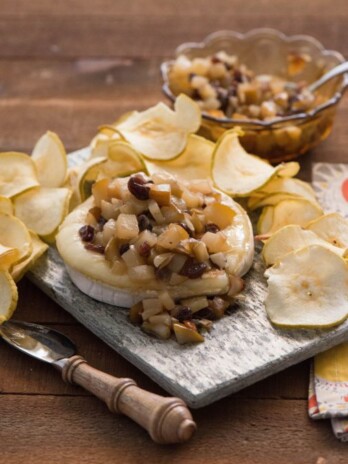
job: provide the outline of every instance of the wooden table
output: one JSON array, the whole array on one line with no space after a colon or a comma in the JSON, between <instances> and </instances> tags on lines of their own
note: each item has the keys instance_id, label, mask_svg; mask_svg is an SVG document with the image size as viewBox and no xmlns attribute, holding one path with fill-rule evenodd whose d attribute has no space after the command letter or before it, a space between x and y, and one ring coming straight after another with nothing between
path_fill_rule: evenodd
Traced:
<instances>
[{"instance_id":1,"label":"wooden table","mask_svg":"<svg viewBox=\"0 0 348 464\"><path fill-rule=\"evenodd\" d=\"M112 121L127 110L145 108L161 99L159 64L164 57L169 57L177 45L184 41L199 40L209 33L220 29L245 30L262 26L278 28L289 34L306 33L317 37L326 47L338 50L348 57L348 5L346 0L289 1L285 0L195 0L172 1L168 0L82 0L0 0L0 128L0 145L2 150L30 151L38 137L48 129L58 132L70 151L86 145L94 134L98 125ZM66 463L203 463L208 462L248 464L317 463L347 463L348 448L333 437L328 421L313 422L307 418L307 395L309 360L201 410L193 411L199 430L191 442L181 446L159 446L151 442L146 433L128 419L111 415L100 401L78 388L65 385L51 368L16 352L0 341L0 464ZM165 392L79 324L25 279L19 285L20 300L15 318L52 325L76 340L80 351L94 366L116 375L133 377L142 387L155 392ZM345 162L348 156L348 133L345 129L348 112L348 103L345 99L341 105L333 133L329 139L302 161L304 178L308 178L312 161Z\"/></svg>"}]
</instances>

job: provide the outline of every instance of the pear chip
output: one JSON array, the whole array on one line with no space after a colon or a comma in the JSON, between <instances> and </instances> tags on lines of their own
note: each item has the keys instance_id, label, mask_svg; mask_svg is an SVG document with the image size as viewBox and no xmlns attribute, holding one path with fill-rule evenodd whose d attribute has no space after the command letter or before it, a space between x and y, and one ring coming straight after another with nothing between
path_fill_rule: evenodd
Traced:
<instances>
[{"instance_id":1,"label":"pear chip","mask_svg":"<svg viewBox=\"0 0 348 464\"><path fill-rule=\"evenodd\" d=\"M16 261L20 261L24 259L29 256L32 250L32 242L31 237L27 228L21 220L14 216L3 213L0 213L0 244L5 247L17 250L17 251L11 260L11 264Z\"/></svg>"},{"instance_id":2,"label":"pear chip","mask_svg":"<svg viewBox=\"0 0 348 464\"><path fill-rule=\"evenodd\" d=\"M278 263L266 271L265 275L268 280L268 294L266 298L265 305L268 316L273 324L284 327L311 328L328 328L339 324L348 317L348 265L345 260L329 249L318 245L311 245L288 254Z\"/></svg>"},{"instance_id":3,"label":"pear chip","mask_svg":"<svg viewBox=\"0 0 348 464\"><path fill-rule=\"evenodd\" d=\"M310 230L306 230L298 225L292 224L283 227L273 234L271 236L265 243L262 251L262 255L266 265L272 265L279 261L290 252L303 248L310 245L320 245L329 249L342 257L345 253L345 249L336 247L327 242Z\"/></svg>"},{"instance_id":4,"label":"pear chip","mask_svg":"<svg viewBox=\"0 0 348 464\"><path fill-rule=\"evenodd\" d=\"M15 213L18 218L22 220L27 227L35 232L40 236L49 236L54 232L68 213L71 190L67 188L47 188L44 187L32 190L24 193L16 197L14 202L15 208Z\"/></svg>"},{"instance_id":5,"label":"pear chip","mask_svg":"<svg viewBox=\"0 0 348 464\"><path fill-rule=\"evenodd\" d=\"M16 307L18 299L18 293L17 288L10 274L6 271L0 271L0 325L11 317Z\"/></svg>"},{"instance_id":6,"label":"pear chip","mask_svg":"<svg viewBox=\"0 0 348 464\"><path fill-rule=\"evenodd\" d=\"M7 152L5 153L0 153L0 196L11 198L20 193L30 189L39 185L35 165L32 159L27 154L16 152Z\"/></svg>"},{"instance_id":7,"label":"pear chip","mask_svg":"<svg viewBox=\"0 0 348 464\"><path fill-rule=\"evenodd\" d=\"M67 172L67 155L63 144L58 135L52 132L48 131L39 139L34 148L32 154L32 158L37 168L38 178L41 186L46 187L51 187L53 188L62 186L66 178Z\"/></svg>"}]
</instances>

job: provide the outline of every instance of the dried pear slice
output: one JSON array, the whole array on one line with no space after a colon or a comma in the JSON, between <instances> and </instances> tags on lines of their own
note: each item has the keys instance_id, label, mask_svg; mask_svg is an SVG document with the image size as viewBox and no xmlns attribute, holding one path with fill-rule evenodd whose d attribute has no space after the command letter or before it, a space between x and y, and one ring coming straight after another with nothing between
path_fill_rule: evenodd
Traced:
<instances>
[{"instance_id":1,"label":"dried pear slice","mask_svg":"<svg viewBox=\"0 0 348 464\"><path fill-rule=\"evenodd\" d=\"M292 162L283 163L278 166L277 172L277 176L285 178L290 178L296 176L300 170L300 164L297 162L292 161Z\"/></svg>"},{"instance_id":2,"label":"dried pear slice","mask_svg":"<svg viewBox=\"0 0 348 464\"><path fill-rule=\"evenodd\" d=\"M311 245L286 255L282 260L266 271L265 275L268 280L268 294L266 298L265 305L268 316L273 324L284 327L309 328L328 328L339 324L347 318L348 314L348 266L345 260L327 248L317 245Z\"/></svg>"},{"instance_id":3,"label":"dried pear slice","mask_svg":"<svg viewBox=\"0 0 348 464\"><path fill-rule=\"evenodd\" d=\"M29 257L19 263L14 265L11 270L11 275L15 282L18 282L24 275L27 271L37 260L40 257L45 253L49 246L40 239L37 234L32 231L30 231L32 242L32 251Z\"/></svg>"},{"instance_id":4,"label":"dried pear slice","mask_svg":"<svg viewBox=\"0 0 348 464\"><path fill-rule=\"evenodd\" d=\"M201 179L209 178L212 155L215 144L212 142L204 138L191 133L188 137L188 142L186 147L182 154L173 160L168 161L154 162L146 161L146 165L150 175L151 174L164 171L176 176L180 179L184 180Z\"/></svg>"},{"instance_id":5,"label":"dried pear slice","mask_svg":"<svg viewBox=\"0 0 348 464\"><path fill-rule=\"evenodd\" d=\"M8 271L0 271L0 324L11 318L12 315L16 307L18 299L18 293L16 285Z\"/></svg>"},{"instance_id":6,"label":"dried pear slice","mask_svg":"<svg viewBox=\"0 0 348 464\"><path fill-rule=\"evenodd\" d=\"M0 213L7 213L5 214L13 215L13 206L11 201L9 198L2 196L0 196Z\"/></svg>"},{"instance_id":7,"label":"dried pear slice","mask_svg":"<svg viewBox=\"0 0 348 464\"><path fill-rule=\"evenodd\" d=\"M17 260L20 261L24 259L29 256L32 250L32 242L31 237L27 228L23 222L18 218L14 216L3 213L0 213L0 244L6 247L18 249L18 253Z\"/></svg>"},{"instance_id":8,"label":"dried pear slice","mask_svg":"<svg viewBox=\"0 0 348 464\"><path fill-rule=\"evenodd\" d=\"M348 248L348 220L342 216L338 213L329 213L311 221L305 228L316 233L319 237L337 247Z\"/></svg>"},{"instance_id":9,"label":"dried pear slice","mask_svg":"<svg viewBox=\"0 0 348 464\"><path fill-rule=\"evenodd\" d=\"M200 125L201 118L200 111L197 104L186 96L180 95L176 101L176 110L175 112L161 102L143 112L137 112L130 116L123 122L117 125L117 129L132 146L150 160L169 160L179 156L186 146L188 134Z\"/></svg>"},{"instance_id":10,"label":"dried pear slice","mask_svg":"<svg viewBox=\"0 0 348 464\"><path fill-rule=\"evenodd\" d=\"M184 94L180 94L176 100L174 106L175 111L177 115L177 122L179 126L189 133L193 133L197 132L201 124L201 111L198 105L190 98Z\"/></svg>"},{"instance_id":11,"label":"dried pear slice","mask_svg":"<svg viewBox=\"0 0 348 464\"><path fill-rule=\"evenodd\" d=\"M305 230L298 225L288 225L275 232L265 243L262 252L263 258L267 266L272 265L281 260L285 255L298 249L300 249L310 245L320 245L328 248L340 256L344 256L345 249L339 248L331 245L313 232L309 230Z\"/></svg>"},{"instance_id":12,"label":"dried pear slice","mask_svg":"<svg viewBox=\"0 0 348 464\"><path fill-rule=\"evenodd\" d=\"M35 164L29 156L23 153L15 152L8 152L4 153L0 153L0 196L11 198L23 192L39 185Z\"/></svg>"},{"instance_id":13,"label":"dried pear slice","mask_svg":"<svg viewBox=\"0 0 348 464\"><path fill-rule=\"evenodd\" d=\"M47 131L37 142L32 153L32 158L37 168L38 179L42 187L51 187L53 188L60 187L64 184L67 174L67 155L63 144L58 135L53 132Z\"/></svg>"},{"instance_id":14,"label":"dried pear slice","mask_svg":"<svg viewBox=\"0 0 348 464\"><path fill-rule=\"evenodd\" d=\"M19 252L17 248L8 247L1 244L0 245L0 270L9 269L11 265L19 260Z\"/></svg>"},{"instance_id":15,"label":"dried pear slice","mask_svg":"<svg viewBox=\"0 0 348 464\"><path fill-rule=\"evenodd\" d=\"M272 206L267 206L265 207L264 207L260 215L259 219L257 223L257 230L258 234L263 235L268 233L271 228L273 223L274 207Z\"/></svg>"},{"instance_id":16,"label":"dried pear slice","mask_svg":"<svg viewBox=\"0 0 348 464\"><path fill-rule=\"evenodd\" d=\"M315 200L315 193L313 189L310 184L299 179L289 178L280 178L276 177L271 179L268 183L258 190L255 194L264 195L264 196L277 193L281 193L294 195L302 197L309 199Z\"/></svg>"},{"instance_id":17,"label":"dried pear slice","mask_svg":"<svg viewBox=\"0 0 348 464\"><path fill-rule=\"evenodd\" d=\"M16 197L14 203L16 216L23 221L26 226L40 236L48 236L54 233L68 212L71 194L71 190L67 188L47 188L44 187L32 190L24 193Z\"/></svg>"},{"instance_id":18,"label":"dried pear slice","mask_svg":"<svg viewBox=\"0 0 348 464\"><path fill-rule=\"evenodd\" d=\"M298 196L291 194L279 193L275 193L273 194L268 195L261 197L249 197L253 199L249 201L248 202L248 207L250 211L254 210L267 206L274 206L278 204L280 202L286 200L295 200L299 198Z\"/></svg>"},{"instance_id":19,"label":"dried pear slice","mask_svg":"<svg viewBox=\"0 0 348 464\"><path fill-rule=\"evenodd\" d=\"M261 220L262 214L258 223L262 222L258 229L260 234L266 234L275 232L286 225L295 224L302 226L305 226L310 221L317 218L323 214L323 211L319 205L306 199L298 198L299 199L284 200L275 205L273 211L273 216L271 225L264 220L266 219ZM265 207L268 208L273 208L271 207Z\"/></svg>"},{"instance_id":20,"label":"dried pear slice","mask_svg":"<svg viewBox=\"0 0 348 464\"><path fill-rule=\"evenodd\" d=\"M275 175L277 170L265 161L253 155L248 154L240 144L238 136L238 132L232 129L224 133L218 141L212 156L212 164L211 175L214 182L217 187L226 193L233 196L248 196L252 192L259 189L269 181L271 177Z\"/></svg>"},{"instance_id":21,"label":"dried pear slice","mask_svg":"<svg viewBox=\"0 0 348 464\"><path fill-rule=\"evenodd\" d=\"M124 177L139 171L148 172L144 161L140 154L129 144L121 141L116 141L108 145L107 159L103 157L93 158L87 162L79 174L77 182L80 195L82 202L91 195L91 189L93 184L97 179L106 178Z\"/></svg>"},{"instance_id":22,"label":"dried pear slice","mask_svg":"<svg viewBox=\"0 0 348 464\"><path fill-rule=\"evenodd\" d=\"M91 195L92 184L93 185L97 179L101 169L101 166L107 161L107 157L95 157L86 162L80 169L78 175L76 182L78 191L82 202Z\"/></svg>"}]
</instances>

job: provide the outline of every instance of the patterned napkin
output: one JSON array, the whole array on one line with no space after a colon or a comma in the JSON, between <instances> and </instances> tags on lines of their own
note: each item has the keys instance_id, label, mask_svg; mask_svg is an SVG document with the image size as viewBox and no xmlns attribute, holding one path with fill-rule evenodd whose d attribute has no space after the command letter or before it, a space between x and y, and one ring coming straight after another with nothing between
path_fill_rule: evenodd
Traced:
<instances>
[{"instance_id":1,"label":"patterned napkin","mask_svg":"<svg viewBox=\"0 0 348 464\"><path fill-rule=\"evenodd\" d=\"M343 441L348 441L348 343L344 343L316 356L312 366L310 375L309 394L308 409L310 417L314 419L325 419L330 418L334 434L338 438Z\"/></svg>"},{"instance_id":2,"label":"patterned napkin","mask_svg":"<svg viewBox=\"0 0 348 464\"><path fill-rule=\"evenodd\" d=\"M309 416L314 419L330 419L335 436L342 441L348 441L348 342L342 344L316 356L311 367L308 406ZM315 163L313 167L313 186L319 201L326 213L337 211L348 218L348 165L343 164Z\"/></svg>"}]
</instances>

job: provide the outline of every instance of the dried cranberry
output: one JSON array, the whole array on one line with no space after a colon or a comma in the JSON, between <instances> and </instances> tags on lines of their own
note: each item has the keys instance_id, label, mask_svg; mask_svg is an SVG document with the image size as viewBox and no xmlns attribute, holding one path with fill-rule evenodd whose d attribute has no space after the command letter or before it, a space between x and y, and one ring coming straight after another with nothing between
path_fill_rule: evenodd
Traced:
<instances>
[{"instance_id":1,"label":"dried cranberry","mask_svg":"<svg viewBox=\"0 0 348 464\"><path fill-rule=\"evenodd\" d=\"M211 62L214 64L220 63L223 61L215 55L211 57Z\"/></svg>"},{"instance_id":2,"label":"dried cranberry","mask_svg":"<svg viewBox=\"0 0 348 464\"><path fill-rule=\"evenodd\" d=\"M96 206L94 207L90 209L89 208L89 213L91 213L97 221L100 219L101 213L101 208Z\"/></svg>"},{"instance_id":3,"label":"dried cranberry","mask_svg":"<svg viewBox=\"0 0 348 464\"><path fill-rule=\"evenodd\" d=\"M229 315L237 311L240 307L239 303L235 302L230 304L229 305L225 310L225 314Z\"/></svg>"},{"instance_id":4,"label":"dried cranberry","mask_svg":"<svg viewBox=\"0 0 348 464\"><path fill-rule=\"evenodd\" d=\"M85 249L91 251L96 252L102 254L104 254L105 250L105 248L104 246L90 243L89 243L85 245Z\"/></svg>"},{"instance_id":5,"label":"dried cranberry","mask_svg":"<svg viewBox=\"0 0 348 464\"><path fill-rule=\"evenodd\" d=\"M106 219L102 216L100 216L98 220L98 226L100 231L102 231L107 221L107 219Z\"/></svg>"},{"instance_id":6,"label":"dried cranberry","mask_svg":"<svg viewBox=\"0 0 348 464\"><path fill-rule=\"evenodd\" d=\"M207 223L205 226L205 232L207 232L216 233L220 231L220 229L216 224L212 223Z\"/></svg>"},{"instance_id":7,"label":"dried cranberry","mask_svg":"<svg viewBox=\"0 0 348 464\"><path fill-rule=\"evenodd\" d=\"M146 185L147 181L143 176L139 175L133 175L135 176L131 176L128 182L128 189L131 193L133 195L138 199L141 200L145 200L149 199L150 188Z\"/></svg>"},{"instance_id":8,"label":"dried cranberry","mask_svg":"<svg viewBox=\"0 0 348 464\"><path fill-rule=\"evenodd\" d=\"M158 280L166 281L169 280L169 279L171 275L171 271L166 267L162 267L164 268L156 268L155 271L155 275Z\"/></svg>"},{"instance_id":9,"label":"dried cranberry","mask_svg":"<svg viewBox=\"0 0 348 464\"><path fill-rule=\"evenodd\" d=\"M190 235L188 236L192 236L192 232L191 230L186 223L182 222L178 224Z\"/></svg>"},{"instance_id":10,"label":"dried cranberry","mask_svg":"<svg viewBox=\"0 0 348 464\"><path fill-rule=\"evenodd\" d=\"M220 103L220 107L222 111L226 111L227 107L228 107L229 99L227 91L224 89L219 88L218 90L217 88L217 99L218 99Z\"/></svg>"},{"instance_id":11,"label":"dried cranberry","mask_svg":"<svg viewBox=\"0 0 348 464\"><path fill-rule=\"evenodd\" d=\"M233 77L236 82L242 83L244 80L242 72L238 69L235 69L233 73Z\"/></svg>"},{"instance_id":12,"label":"dried cranberry","mask_svg":"<svg viewBox=\"0 0 348 464\"><path fill-rule=\"evenodd\" d=\"M124 243L126 244L122 244L119 248L119 254L122 255L129 250L130 246L128 243Z\"/></svg>"},{"instance_id":13,"label":"dried cranberry","mask_svg":"<svg viewBox=\"0 0 348 464\"><path fill-rule=\"evenodd\" d=\"M201 277L203 274L207 269L207 265L206 264L202 262L198 262L198 261L192 258L188 258L179 273L179 274L187 277L191 279L195 279Z\"/></svg>"},{"instance_id":14,"label":"dried cranberry","mask_svg":"<svg viewBox=\"0 0 348 464\"><path fill-rule=\"evenodd\" d=\"M195 312L195 318L200 319L216 320L216 317L212 309L208 307L207 307Z\"/></svg>"},{"instance_id":15,"label":"dried cranberry","mask_svg":"<svg viewBox=\"0 0 348 464\"><path fill-rule=\"evenodd\" d=\"M181 322L185 320L191 320L193 315L192 311L188 306L180 305L176 305L171 311L171 316L175 317L177 319Z\"/></svg>"},{"instance_id":16,"label":"dried cranberry","mask_svg":"<svg viewBox=\"0 0 348 464\"><path fill-rule=\"evenodd\" d=\"M93 227L89 225L83 225L79 230L79 234L81 238L84 242L89 242L93 241L94 237L94 233L95 231Z\"/></svg>"},{"instance_id":17,"label":"dried cranberry","mask_svg":"<svg viewBox=\"0 0 348 464\"><path fill-rule=\"evenodd\" d=\"M139 246L138 251L139 255L143 257L147 257L149 256L151 251L151 247L149 243L146 241L145 241Z\"/></svg>"},{"instance_id":18,"label":"dried cranberry","mask_svg":"<svg viewBox=\"0 0 348 464\"><path fill-rule=\"evenodd\" d=\"M201 98L201 96L198 90L199 89L193 89L191 96L192 99L196 100L200 100Z\"/></svg>"},{"instance_id":19,"label":"dried cranberry","mask_svg":"<svg viewBox=\"0 0 348 464\"><path fill-rule=\"evenodd\" d=\"M149 230L151 231L153 227L149 218L144 214L140 214L137 218L138 222L138 226L140 231Z\"/></svg>"}]
</instances>

